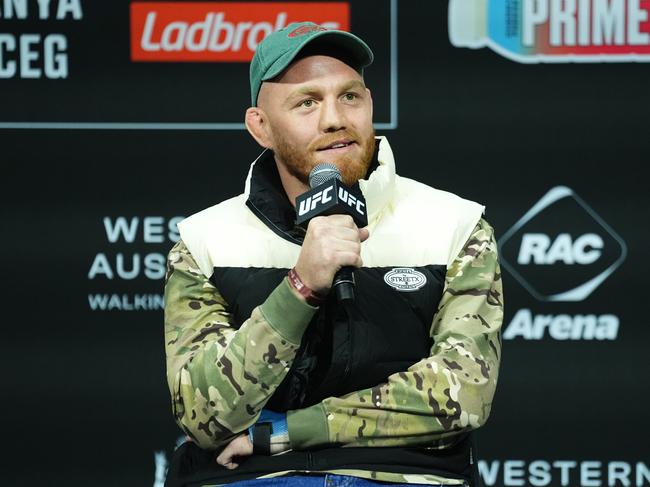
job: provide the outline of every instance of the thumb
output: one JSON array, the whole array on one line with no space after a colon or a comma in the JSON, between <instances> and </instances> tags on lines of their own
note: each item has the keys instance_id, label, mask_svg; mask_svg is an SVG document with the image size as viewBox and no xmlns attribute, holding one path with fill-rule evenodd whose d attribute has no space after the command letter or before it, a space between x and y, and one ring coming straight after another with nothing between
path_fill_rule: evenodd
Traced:
<instances>
[{"instance_id":1,"label":"thumb","mask_svg":"<svg viewBox=\"0 0 650 487\"><path fill-rule=\"evenodd\" d=\"M364 227L359 229L359 236L361 243L369 238L369 231L367 227Z\"/></svg>"}]
</instances>

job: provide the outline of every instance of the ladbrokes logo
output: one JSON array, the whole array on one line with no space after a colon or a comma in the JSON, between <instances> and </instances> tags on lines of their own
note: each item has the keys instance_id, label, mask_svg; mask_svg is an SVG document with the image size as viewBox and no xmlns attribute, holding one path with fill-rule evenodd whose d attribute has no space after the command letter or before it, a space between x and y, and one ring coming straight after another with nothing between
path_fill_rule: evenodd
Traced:
<instances>
[{"instance_id":1,"label":"ladbrokes logo","mask_svg":"<svg viewBox=\"0 0 650 487\"><path fill-rule=\"evenodd\" d=\"M556 301L572 302L584 300L622 264L627 252L625 243L603 219L569 188L559 186L552 189L521 218L502 238L500 242L503 266L536 298L542 301Z\"/></svg>"},{"instance_id":2,"label":"ladbrokes logo","mask_svg":"<svg viewBox=\"0 0 650 487\"><path fill-rule=\"evenodd\" d=\"M176 2L133 2L131 6L131 60L137 61L244 62L250 62L260 41L273 31L281 29L292 22L310 20L326 28L349 30L350 7L348 2L316 2L288 3L234 2L226 3L198 2L194 3Z\"/></svg>"}]
</instances>

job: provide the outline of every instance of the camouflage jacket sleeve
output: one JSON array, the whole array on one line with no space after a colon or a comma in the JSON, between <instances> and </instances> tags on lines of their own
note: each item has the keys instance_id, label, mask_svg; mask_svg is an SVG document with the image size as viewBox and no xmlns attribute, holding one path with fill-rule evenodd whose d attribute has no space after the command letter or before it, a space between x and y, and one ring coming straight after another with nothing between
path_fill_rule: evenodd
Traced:
<instances>
[{"instance_id":1,"label":"camouflage jacket sleeve","mask_svg":"<svg viewBox=\"0 0 650 487\"><path fill-rule=\"evenodd\" d=\"M243 431L255 422L266 402L283 379L290 367L304 332L316 309L302 302L294 295L285 279L237 330L233 325L226 302L212 283L203 275L189 251L181 240L170 250L165 287L165 341L168 383L172 398L173 413L176 421L183 431L203 448L213 449L223 446L236 434Z\"/></svg>"},{"instance_id":2,"label":"camouflage jacket sleeve","mask_svg":"<svg viewBox=\"0 0 650 487\"><path fill-rule=\"evenodd\" d=\"M342 397L330 397L315 405L304 409L289 411L287 419L291 446L296 449L335 444L347 446L377 446L422 445L443 447L454 440L457 433L480 427L488 418L497 381L501 347L500 335L503 313L502 286L495 239L492 228L481 218L463 249L447 270L445 286L430 332L433 342L429 356L414 364L405 371L389 376L386 382L371 388L350 393Z\"/></svg>"}]
</instances>

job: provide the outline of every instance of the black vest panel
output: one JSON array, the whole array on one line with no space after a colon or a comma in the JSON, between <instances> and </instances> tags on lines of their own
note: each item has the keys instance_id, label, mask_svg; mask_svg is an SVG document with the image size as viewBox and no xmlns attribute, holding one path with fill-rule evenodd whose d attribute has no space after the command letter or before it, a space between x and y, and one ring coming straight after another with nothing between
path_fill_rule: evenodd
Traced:
<instances>
[{"instance_id":1,"label":"black vest panel","mask_svg":"<svg viewBox=\"0 0 650 487\"><path fill-rule=\"evenodd\" d=\"M267 408L280 412L311 406L330 396L340 396L347 393L375 386L386 381L389 375L406 370L411 365L428 356L431 348L430 327L444 286L445 266L431 265L414 268L426 276L426 284L418 290L406 292L399 291L386 284L383 276L394 267L355 268L355 302L343 308L336 302L335 293L331 292L326 303L321 306L306 330L292 367L267 404ZM250 268L216 268L211 280L229 305L228 310L234 318L234 327L239 328L257 306L261 304L286 275L288 269Z\"/></svg>"}]
</instances>

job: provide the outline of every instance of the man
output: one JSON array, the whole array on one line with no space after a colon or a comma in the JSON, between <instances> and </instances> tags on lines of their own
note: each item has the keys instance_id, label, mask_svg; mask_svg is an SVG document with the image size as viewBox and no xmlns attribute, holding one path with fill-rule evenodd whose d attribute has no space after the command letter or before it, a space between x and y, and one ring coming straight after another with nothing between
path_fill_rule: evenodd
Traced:
<instances>
[{"instance_id":1,"label":"man","mask_svg":"<svg viewBox=\"0 0 650 487\"><path fill-rule=\"evenodd\" d=\"M168 478L169 485L214 485L279 476L292 483L315 481L350 483L354 478L399 483L469 485L475 470L469 432L483 424L489 415L498 373L503 304L496 243L480 205L396 175L393 156L386 138L373 135L371 93L363 81L363 69L373 61L372 51L362 40L348 33L324 29L312 23L295 23L267 37L259 46L251 65L251 106L246 113L246 128L264 150L251 166L243 194L193 215L179 224L181 238L169 254L165 296L165 329L168 375L175 419L190 440L175 452ZM366 198L369 227L358 229L350 216L338 215L313 218L305 230L295 224L295 198L309 189L308 177L312 167L325 161L337 165L346 184L358 187ZM334 274L343 266L355 267L356 297L353 305L339 305L331 289Z\"/></svg>"}]
</instances>

